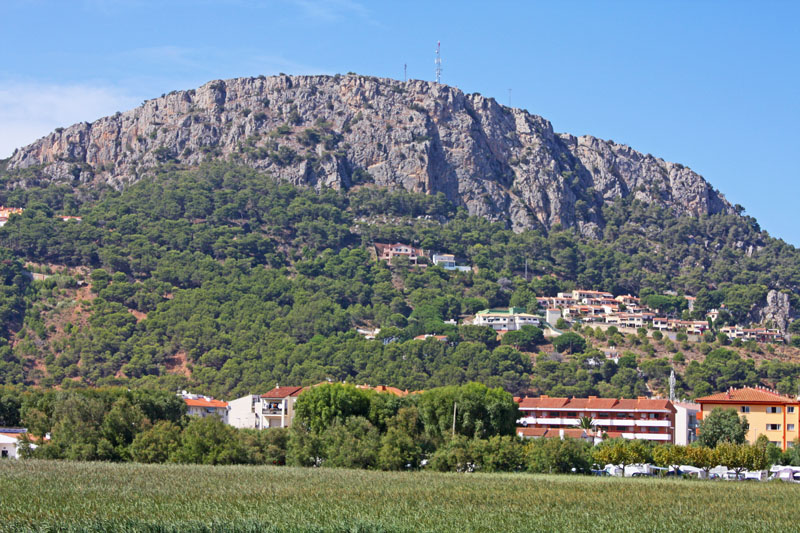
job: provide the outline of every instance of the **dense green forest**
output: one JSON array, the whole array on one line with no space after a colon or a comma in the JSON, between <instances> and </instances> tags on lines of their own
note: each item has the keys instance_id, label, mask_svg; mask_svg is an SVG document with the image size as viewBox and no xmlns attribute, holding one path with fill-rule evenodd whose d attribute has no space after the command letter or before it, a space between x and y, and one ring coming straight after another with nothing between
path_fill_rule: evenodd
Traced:
<instances>
[{"instance_id":1,"label":"dense green forest","mask_svg":"<svg viewBox=\"0 0 800 533\"><path fill-rule=\"evenodd\" d=\"M578 354L541 354L531 360L544 340L499 344L490 328L448 325L443 322L491 306L535 306L535 297L579 287L649 296L669 290L698 296L697 316L725 301L733 320L746 321L750 310L772 287L789 292L793 302L800 287L800 257L796 249L763 233L753 219L737 215L677 218L666 210L627 198L606 206L604 238L589 241L572 230L511 232L502 224L471 216L439 195L426 195L364 187L348 191L302 189L230 163L214 162L189 171L170 165L121 191L84 184L41 184L31 177L24 188L0 190L0 204L26 208L0 229L1 381L8 384L72 387L82 385L137 385L173 390L184 386L225 398L271 388L276 382L303 385L329 379L423 389L476 381L516 393L636 395L662 386L675 361L667 358L597 363L591 342ZM787 389L795 386L795 363L756 363L712 340L704 362L691 361L679 377L679 388L688 395L764 380ZM375 242L409 242L430 250L453 253L478 268L471 272L451 272L432 265L425 269L410 268L398 260L392 268L375 260L370 244ZM54 275L43 281L31 281L22 266L29 261ZM377 340L367 340L355 332L357 326L382 327ZM446 334L447 340L412 340L417 334ZM621 346L642 349L640 340L620 336ZM65 214L82 216L82 222L60 220Z\"/></svg>"}]
</instances>

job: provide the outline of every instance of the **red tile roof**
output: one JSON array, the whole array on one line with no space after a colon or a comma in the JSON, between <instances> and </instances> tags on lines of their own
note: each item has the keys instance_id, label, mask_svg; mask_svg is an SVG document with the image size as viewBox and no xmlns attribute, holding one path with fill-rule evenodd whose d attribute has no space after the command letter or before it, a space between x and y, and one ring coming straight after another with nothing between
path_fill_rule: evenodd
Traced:
<instances>
[{"instance_id":1,"label":"red tile roof","mask_svg":"<svg viewBox=\"0 0 800 533\"><path fill-rule=\"evenodd\" d=\"M546 428L517 427L517 434L522 437L526 437L530 438L535 437L543 437L547 433L548 429Z\"/></svg>"},{"instance_id":2,"label":"red tile roof","mask_svg":"<svg viewBox=\"0 0 800 533\"><path fill-rule=\"evenodd\" d=\"M285 386L281 387L276 387L266 393L261 395L262 398L284 398L294 396L298 396L303 389L302 387Z\"/></svg>"},{"instance_id":3,"label":"red tile roof","mask_svg":"<svg viewBox=\"0 0 800 533\"><path fill-rule=\"evenodd\" d=\"M592 396L588 398L551 398L546 396L527 398L516 399L521 409L538 409L583 410L607 410L611 409L618 410L661 410L676 411L668 399L653 399L643 398L631 399L599 398Z\"/></svg>"},{"instance_id":4,"label":"red tile roof","mask_svg":"<svg viewBox=\"0 0 800 533\"><path fill-rule=\"evenodd\" d=\"M696 399L695 402L700 404L709 403L799 403L796 399L782 395L772 390L760 387L747 387L739 389L729 389L728 391Z\"/></svg>"},{"instance_id":5,"label":"red tile roof","mask_svg":"<svg viewBox=\"0 0 800 533\"><path fill-rule=\"evenodd\" d=\"M204 407L225 408L229 405L226 402L218 400L194 399L190 399L186 398L185 403L190 407Z\"/></svg>"}]
</instances>

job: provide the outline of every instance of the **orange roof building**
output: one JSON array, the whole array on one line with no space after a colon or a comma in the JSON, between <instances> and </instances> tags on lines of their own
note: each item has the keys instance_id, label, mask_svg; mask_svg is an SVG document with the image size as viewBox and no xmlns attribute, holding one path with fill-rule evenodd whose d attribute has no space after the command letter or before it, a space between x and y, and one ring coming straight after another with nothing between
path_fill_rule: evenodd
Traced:
<instances>
[{"instance_id":1,"label":"orange roof building","mask_svg":"<svg viewBox=\"0 0 800 533\"><path fill-rule=\"evenodd\" d=\"M228 423L228 403L211 397L190 393L182 390L179 394L184 401L187 407L187 415L200 417L215 416L225 423Z\"/></svg>"},{"instance_id":2,"label":"orange roof building","mask_svg":"<svg viewBox=\"0 0 800 533\"><path fill-rule=\"evenodd\" d=\"M574 430L579 423L581 417L589 417L593 420L595 429L594 434L619 434L622 438L650 440L657 442L674 443L675 415L677 411L669 400L644 398L630 399L600 398L593 396L586 398L554 398L544 395L537 397L516 398L523 416L517 422L519 429L554 430Z\"/></svg>"},{"instance_id":3,"label":"orange roof building","mask_svg":"<svg viewBox=\"0 0 800 533\"><path fill-rule=\"evenodd\" d=\"M724 392L696 399L696 403L700 404L702 410L698 415L698 419L702 419L710 413L714 408L733 409L742 417L746 418L749 424L749 430L746 437L749 443L754 443L760 435L764 435L773 443L785 450L800 436L800 401L796 398L785 396L773 390L762 387L746 387L737 389L732 388Z\"/></svg>"}]
</instances>

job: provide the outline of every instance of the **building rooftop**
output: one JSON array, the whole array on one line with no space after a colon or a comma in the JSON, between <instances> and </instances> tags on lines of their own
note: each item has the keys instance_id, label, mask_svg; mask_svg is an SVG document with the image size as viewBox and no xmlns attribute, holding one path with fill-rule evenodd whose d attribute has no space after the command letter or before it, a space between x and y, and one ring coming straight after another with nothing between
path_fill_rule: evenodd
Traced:
<instances>
[{"instance_id":1,"label":"building rooftop","mask_svg":"<svg viewBox=\"0 0 800 533\"><path fill-rule=\"evenodd\" d=\"M521 409L564 409L585 410L641 410L676 411L668 399L652 399L642 397L635 399L600 398L593 396L586 398L552 398L548 396L526 397L517 399Z\"/></svg>"},{"instance_id":2,"label":"building rooftop","mask_svg":"<svg viewBox=\"0 0 800 533\"><path fill-rule=\"evenodd\" d=\"M303 387L289 386L277 386L266 393L261 395L262 398L284 398L288 397L297 396L303 391Z\"/></svg>"},{"instance_id":3,"label":"building rooftop","mask_svg":"<svg viewBox=\"0 0 800 533\"><path fill-rule=\"evenodd\" d=\"M202 407L225 408L228 406L227 402L222 401L213 399L199 398L185 398L184 400L187 406L192 407Z\"/></svg>"},{"instance_id":4,"label":"building rooftop","mask_svg":"<svg viewBox=\"0 0 800 533\"><path fill-rule=\"evenodd\" d=\"M795 398L782 395L773 390L762 387L746 387L738 389L729 389L728 391L696 399L695 401L700 404L707 403L799 403Z\"/></svg>"}]
</instances>

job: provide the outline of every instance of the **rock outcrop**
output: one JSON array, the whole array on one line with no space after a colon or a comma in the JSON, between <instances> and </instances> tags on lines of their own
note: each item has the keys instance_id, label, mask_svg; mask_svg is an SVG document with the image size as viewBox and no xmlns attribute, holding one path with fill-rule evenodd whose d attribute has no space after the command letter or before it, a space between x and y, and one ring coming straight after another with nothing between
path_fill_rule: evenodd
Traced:
<instances>
[{"instance_id":1,"label":"rock outcrop","mask_svg":"<svg viewBox=\"0 0 800 533\"><path fill-rule=\"evenodd\" d=\"M171 92L124 113L61 129L14 153L6 166L13 185L25 187L30 179L87 183L102 182L119 188L137 180L158 165L170 161L193 166L208 158L230 158L296 184L345 188L364 183L430 193L441 192L458 205L465 206L471 214L503 221L516 230L534 227L575 226L588 235L600 234L602 204L629 194L647 203L658 202L678 214L701 215L732 211L730 204L699 175L680 165L664 161L610 141L554 133L550 122L523 110L504 107L495 100L436 83L414 80L405 82L361 76L279 76L212 81L195 90Z\"/></svg>"},{"instance_id":2,"label":"rock outcrop","mask_svg":"<svg viewBox=\"0 0 800 533\"><path fill-rule=\"evenodd\" d=\"M772 322L782 333L786 333L792 313L789 295L773 289L768 292L764 305L755 309L751 314L752 322L759 323Z\"/></svg>"}]
</instances>

